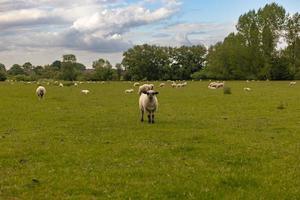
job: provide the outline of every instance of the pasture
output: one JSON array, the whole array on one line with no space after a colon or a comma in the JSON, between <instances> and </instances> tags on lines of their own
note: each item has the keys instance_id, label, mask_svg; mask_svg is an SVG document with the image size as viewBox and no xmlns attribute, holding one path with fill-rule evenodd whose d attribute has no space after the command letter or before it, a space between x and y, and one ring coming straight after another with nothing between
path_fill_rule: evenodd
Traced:
<instances>
[{"instance_id":1,"label":"pasture","mask_svg":"<svg viewBox=\"0 0 300 200\"><path fill-rule=\"evenodd\" d=\"M223 94L223 89L209 90L207 81L191 82L184 88L171 88L168 82L164 88L158 88L159 82L154 82L158 92L159 109L156 115L156 124L141 123L139 114L137 88L133 94L124 94L125 89L133 88L133 83L123 82L113 82L102 84L85 83L78 86L61 87L43 85L48 89L44 100L39 100L35 94L36 84L12 83L0 83L0 199L300 199L300 85L289 87L288 82L263 81L257 82L234 81L225 83L231 88L232 94ZM80 89L90 89L89 95L81 94ZM244 92L243 87L251 87L251 92Z\"/></svg>"}]
</instances>

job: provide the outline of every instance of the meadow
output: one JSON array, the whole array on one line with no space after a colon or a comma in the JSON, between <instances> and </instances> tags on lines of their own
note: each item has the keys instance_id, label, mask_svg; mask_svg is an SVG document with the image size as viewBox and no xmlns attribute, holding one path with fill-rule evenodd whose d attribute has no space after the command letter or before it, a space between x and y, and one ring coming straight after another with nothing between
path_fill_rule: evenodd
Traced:
<instances>
[{"instance_id":1,"label":"meadow","mask_svg":"<svg viewBox=\"0 0 300 200\"><path fill-rule=\"evenodd\" d=\"M0 83L0 199L158 199L300 199L300 85L289 87L289 82L258 81L246 83L245 81L230 81L225 84L231 88L232 94L223 94L223 90L209 90L207 81L198 82L194 81L184 88L171 88L169 82L165 88L155 88L160 92L158 96L159 106L155 124L141 123L136 90L131 94L125 94L124 90L134 87L128 82L108 82L104 84L83 83L77 87L71 86L62 88L52 85L46 86L47 92L45 99L39 100L35 94L36 84L13 83ZM92 91L87 95L80 93L81 88ZM253 91L245 92L243 87L250 87Z\"/></svg>"}]
</instances>

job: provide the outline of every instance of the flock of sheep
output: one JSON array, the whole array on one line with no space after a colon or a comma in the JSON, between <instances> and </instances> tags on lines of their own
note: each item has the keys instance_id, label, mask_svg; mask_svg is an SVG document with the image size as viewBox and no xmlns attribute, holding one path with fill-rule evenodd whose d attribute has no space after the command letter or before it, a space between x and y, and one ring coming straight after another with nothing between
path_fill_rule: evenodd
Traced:
<instances>
[{"instance_id":1,"label":"flock of sheep","mask_svg":"<svg viewBox=\"0 0 300 200\"><path fill-rule=\"evenodd\" d=\"M144 120L144 114L146 111L148 118L148 122L150 123L154 123L154 113L157 111L158 107L158 100L156 96L158 92L154 90L154 84L146 84L140 85L140 83L136 82L132 85L135 87L140 87L138 88L139 102L139 107L141 114L141 122L145 121ZM218 81L214 82L210 82L208 86L209 89L217 89L222 88L225 86L225 82L220 82ZM36 93L39 98L42 99L46 93L46 89L42 86L38 86L37 90L36 88ZM187 82L179 83L173 82L175 81L167 81L172 83L169 85L173 88L179 88L187 86ZM133 93L134 89L130 88L132 89L129 89L125 90L125 93ZM90 91L86 89L80 91L82 93L87 95ZM244 91L248 92L251 91L251 88L245 86ZM289 83L289 86L293 86L297 84L295 83L297 82L293 81ZM159 87L165 87L167 83L161 83L160 82ZM63 87L65 86L61 83L57 83L59 87ZM74 86L78 87L78 83L74 83ZM249 82L248 80L245 82ZM102 84L105 82L101 82Z\"/></svg>"}]
</instances>

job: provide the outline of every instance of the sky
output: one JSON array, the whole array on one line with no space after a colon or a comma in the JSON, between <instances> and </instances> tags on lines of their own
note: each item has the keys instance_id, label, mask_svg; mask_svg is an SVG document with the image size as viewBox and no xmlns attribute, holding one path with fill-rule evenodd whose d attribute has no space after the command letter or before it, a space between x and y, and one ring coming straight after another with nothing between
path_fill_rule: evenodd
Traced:
<instances>
[{"instance_id":1,"label":"sky","mask_svg":"<svg viewBox=\"0 0 300 200\"><path fill-rule=\"evenodd\" d=\"M10 68L15 63L22 64L28 61L35 65L51 64L54 60L61 60L63 54L75 54L78 61L84 64L89 68L94 60L101 58L107 59L113 64L121 62L123 52L135 45L146 43L167 46L196 45L201 44L209 46L223 40L229 33L235 31L235 25L240 15L252 9L258 9L268 3L276 2L284 7L288 13L300 12L300 0L279 0L275 1L261 0L0 0L0 63L5 64L6 68Z\"/></svg>"}]
</instances>

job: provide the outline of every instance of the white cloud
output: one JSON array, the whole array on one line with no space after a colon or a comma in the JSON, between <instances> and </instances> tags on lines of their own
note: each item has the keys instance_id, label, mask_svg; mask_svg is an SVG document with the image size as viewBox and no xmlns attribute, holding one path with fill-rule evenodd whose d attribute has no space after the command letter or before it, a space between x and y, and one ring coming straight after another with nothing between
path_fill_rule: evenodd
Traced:
<instances>
[{"instance_id":1,"label":"white cloud","mask_svg":"<svg viewBox=\"0 0 300 200\"><path fill-rule=\"evenodd\" d=\"M24 55L37 55L37 52L50 52L45 54L50 56L53 52L52 50L57 48L69 51L80 51L88 53L105 53L121 52L127 49L133 45L131 39L123 36L131 32L134 34L135 28L156 23L171 17L178 11L180 5L177 0L170 1L158 0L158 4L150 9L147 4L156 2L145 2L141 0L135 3L129 3L124 0L14 0L0 0L0 39L1 59L8 60L8 56L3 55L15 52L24 52Z\"/></svg>"},{"instance_id":2,"label":"white cloud","mask_svg":"<svg viewBox=\"0 0 300 200\"><path fill-rule=\"evenodd\" d=\"M153 38L151 43L161 45L179 46L186 45L188 46L193 45L202 44L206 46L212 45L219 41L221 41L231 32L235 31L235 25L232 23L225 23L221 24L213 23L180 23L174 24L157 30L157 32Z\"/></svg>"}]
</instances>

